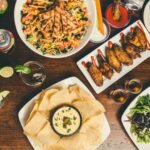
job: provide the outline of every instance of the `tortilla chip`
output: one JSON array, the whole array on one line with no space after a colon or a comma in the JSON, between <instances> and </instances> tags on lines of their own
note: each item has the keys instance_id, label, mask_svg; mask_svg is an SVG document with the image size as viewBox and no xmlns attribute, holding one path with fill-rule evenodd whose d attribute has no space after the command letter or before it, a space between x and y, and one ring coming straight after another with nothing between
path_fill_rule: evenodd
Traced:
<instances>
[{"instance_id":1,"label":"tortilla chip","mask_svg":"<svg viewBox=\"0 0 150 150\"><path fill-rule=\"evenodd\" d=\"M91 101L77 101L73 103L73 106L77 108L80 112L82 117L83 122L92 117L99 114L104 112L104 108L98 101L94 100L89 100Z\"/></svg>"},{"instance_id":2,"label":"tortilla chip","mask_svg":"<svg viewBox=\"0 0 150 150\"><path fill-rule=\"evenodd\" d=\"M36 112L29 122L25 125L24 129L25 133L26 135L26 133L32 135L36 135L38 132L39 134L39 132L44 126L47 122L47 121L43 115L42 115L38 112Z\"/></svg>"},{"instance_id":3,"label":"tortilla chip","mask_svg":"<svg viewBox=\"0 0 150 150\"><path fill-rule=\"evenodd\" d=\"M62 147L66 150L86 150L86 142L84 137L85 135L77 133L77 134L74 135L69 137L65 137L61 138L61 140L56 144L61 145L62 145Z\"/></svg>"},{"instance_id":4,"label":"tortilla chip","mask_svg":"<svg viewBox=\"0 0 150 150\"><path fill-rule=\"evenodd\" d=\"M44 111L49 110L50 106L50 100L51 96L58 92L60 90L56 89L52 89L42 92L42 93L40 97L40 101L38 109L40 111Z\"/></svg>"},{"instance_id":5,"label":"tortilla chip","mask_svg":"<svg viewBox=\"0 0 150 150\"><path fill-rule=\"evenodd\" d=\"M51 127L50 123L48 121L46 124L42 129L42 131L41 129L37 135L37 139L44 145L51 146L49 145L55 144L60 140L60 136L55 133Z\"/></svg>"},{"instance_id":6,"label":"tortilla chip","mask_svg":"<svg viewBox=\"0 0 150 150\"><path fill-rule=\"evenodd\" d=\"M67 88L65 88L61 90L51 96L49 101L49 105L50 107L49 108L50 110L60 105L65 104L70 104L72 100L72 96L71 98L69 92Z\"/></svg>"},{"instance_id":7,"label":"tortilla chip","mask_svg":"<svg viewBox=\"0 0 150 150\"><path fill-rule=\"evenodd\" d=\"M89 93L84 90L79 86L78 85L74 85L74 86L69 87L69 91L72 92L76 93L76 94L79 98L80 102L82 100L86 101L84 100L93 100L93 99L89 94Z\"/></svg>"},{"instance_id":8,"label":"tortilla chip","mask_svg":"<svg viewBox=\"0 0 150 150\"><path fill-rule=\"evenodd\" d=\"M35 103L35 104L26 122L26 124L30 121L36 112L38 108L38 103Z\"/></svg>"}]
</instances>

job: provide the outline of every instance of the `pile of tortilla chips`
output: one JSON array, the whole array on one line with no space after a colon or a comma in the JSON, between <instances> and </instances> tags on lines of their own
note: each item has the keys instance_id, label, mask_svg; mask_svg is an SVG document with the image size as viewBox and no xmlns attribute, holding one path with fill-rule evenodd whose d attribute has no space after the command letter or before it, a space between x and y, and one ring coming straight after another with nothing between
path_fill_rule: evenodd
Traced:
<instances>
[{"instance_id":1,"label":"pile of tortilla chips","mask_svg":"<svg viewBox=\"0 0 150 150\"><path fill-rule=\"evenodd\" d=\"M102 143L102 133L104 121L104 111L105 111L103 107L97 100L93 99L90 95L77 85L74 85L67 88L57 88L43 91L38 100L36 100L35 104L26 122L26 124L24 128L24 133L33 140L35 144L39 146L41 150L90 150L94 148L98 145ZM82 118L82 125L79 132L69 137L61 137L54 132L50 124L50 116L51 110L52 110L56 107L63 104L67 104L71 105L75 107L80 111Z\"/></svg>"}]
</instances>

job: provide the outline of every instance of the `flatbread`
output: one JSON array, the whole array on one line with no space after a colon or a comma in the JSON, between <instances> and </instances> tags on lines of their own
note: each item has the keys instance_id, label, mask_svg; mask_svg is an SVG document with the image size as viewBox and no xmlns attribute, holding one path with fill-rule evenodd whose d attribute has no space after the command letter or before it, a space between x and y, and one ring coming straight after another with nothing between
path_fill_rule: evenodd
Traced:
<instances>
[{"instance_id":1,"label":"flatbread","mask_svg":"<svg viewBox=\"0 0 150 150\"><path fill-rule=\"evenodd\" d=\"M77 101L72 104L73 106L77 108L80 112L82 117L83 122L92 117L101 113L104 113L105 111L104 107L97 101L95 100L89 100L87 101Z\"/></svg>"},{"instance_id":2,"label":"flatbread","mask_svg":"<svg viewBox=\"0 0 150 150\"><path fill-rule=\"evenodd\" d=\"M50 109L50 110L60 105L65 104L70 104L72 100L72 96L71 98L69 92L67 88L65 88L61 90L51 96L49 101Z\"/></svg>"},{"instance_id":3,"label":"flatbread","mask_svg":"<svg viewBox=\"0 0 150 150\"><path fill-rule=\"evenodd\" d=\"M28 133L26 134L35 135L39 133L39 132L44 126L47 122L47 121L43 115L42 115L38 112L36 112L30 121L25 125L24 130L25 134Z\"/></svg>"},{"instance_id":4,"label":"flatbread","mask_svg":"<svg viewBox=\"0 0 150 150\"><path fill-rule=\"evenodd\" d=\"M45 111L49 110L51 106L50 105L50 100L53 95L58 92L60 91L57 89L52 89L42 92L41 97L40 95L40 100L38 108L39 111Z\"/></svg>"},{"instance_id":5,"label":"flatbread","mask_svg":"<svg viewBox=\"0 0 150 150\"><path fill-rule=\"evenodd\" d=\"M60 136L59 136L55 133L51 127L50 123L48 121L45 126L44 126L42 130L41 129L37 135L37 139L44 145L51 146L49 145L55 144L60 140Z\"/></svg>"}]
</instances>

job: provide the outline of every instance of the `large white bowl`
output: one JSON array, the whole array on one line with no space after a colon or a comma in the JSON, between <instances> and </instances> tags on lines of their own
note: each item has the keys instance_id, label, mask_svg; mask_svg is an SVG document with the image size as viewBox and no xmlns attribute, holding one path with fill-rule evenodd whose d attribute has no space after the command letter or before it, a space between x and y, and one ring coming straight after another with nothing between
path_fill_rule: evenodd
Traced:
<instances>
[{"instance_id":1,"label":"large white bowl","mask_svg":"<svg viewBox=\"0 0 150 150\"><path fill-rule=\"evenodd\" d=\"M21 16L21 12L23 4L27 1L25 0L17 0L15 5L14 16L15 23L17 31L19 35L22 40L30 49L36 53L45 57L54 58L62 58L70 56L76 53L82 49L88 42L90 39L93 32L96 21L96 9L95 5L94 0L84 0L87 8L88 8L89 14L89 20L90 20L92 24L89 26L86 34L82 40L81 41L80 46L79 44L78 48L74 49L71 51L65 54L58 55L56 56L48 54L43 55L41 51L33 47L34 46L27 41L22 29Z\"/></svg>"}]
</instances>

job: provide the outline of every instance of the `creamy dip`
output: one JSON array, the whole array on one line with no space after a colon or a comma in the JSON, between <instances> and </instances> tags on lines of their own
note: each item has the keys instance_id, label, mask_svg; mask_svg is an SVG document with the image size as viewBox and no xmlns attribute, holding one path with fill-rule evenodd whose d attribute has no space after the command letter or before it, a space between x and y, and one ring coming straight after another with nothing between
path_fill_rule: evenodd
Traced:
<instances>
[{"instance_id":1,"label":"creamy dip","mask_svg":"<svg viewBox=\"0 0 150 150\"><path fill-rule=\"evenodd\" d=\"M63 136L66 136L74 134L80 127L81 125L81 117L79 112L74 107L70 106L63 106L59 108L55 111L55 112L52 117L52 124L53 128L55 131L57 133Z\"/></svg>"},{"instance_id":2,"label":"creamy dip","mask_svg":"<svg viewBox=\"0 0 150 150\"><path fill-rule=\"evenodd\" d=\"M110 28L108 24L109 23L105 23L107 22L103 19L104 33L104 34L101 33L98 28L98 24L94 27L94 31L91 38L91 41L95 43L99 43L103 42L109 37L110 33Z\"/></svg>"}]
</instances>

